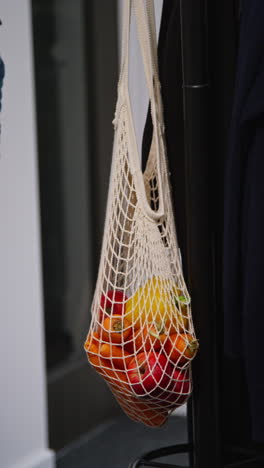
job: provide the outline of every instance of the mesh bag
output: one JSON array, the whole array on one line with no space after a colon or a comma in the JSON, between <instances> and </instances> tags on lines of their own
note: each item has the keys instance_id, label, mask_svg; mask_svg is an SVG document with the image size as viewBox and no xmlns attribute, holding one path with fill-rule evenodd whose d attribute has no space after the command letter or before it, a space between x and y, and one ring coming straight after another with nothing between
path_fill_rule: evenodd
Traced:
<instances>
[{"instance_id":1,"label":"mesh bag","mask_svg":"<svg viewBox=\"0 0 264 468\"><path fill-rule=\"evenodd\" d=\"M84 347L90 363L105 380L119 403L128 416L149 426L160 426L165 423L171 411L186 402L192 390L190 363L197 351L198 344L195 336L191 314L190 297L184 281L174 222L164 141L164 128L157 63L155 20L153 1L124 0L123 47L115 120L115 133L107 210L99 272L92 307L92 320ZM130 19L132 10L135 14L138 35L148 90L153 124L153 138L145 171L142 173L136 141L128 89L128 62Z\"/></svg>"}]
</instances>

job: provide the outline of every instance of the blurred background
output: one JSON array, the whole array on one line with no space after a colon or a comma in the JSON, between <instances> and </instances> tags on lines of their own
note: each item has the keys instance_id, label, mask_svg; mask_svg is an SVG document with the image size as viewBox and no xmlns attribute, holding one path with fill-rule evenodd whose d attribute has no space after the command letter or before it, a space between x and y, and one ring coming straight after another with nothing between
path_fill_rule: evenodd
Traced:
<instances>
[{"instance_id":1,"label":"blurred background","mask_svg":"<svg viewBox=\"0 0 264 468\"><path fill-rule=\"evenodd\" d=\"M38 170L40 197L41 229L43 272L46 360L48 390L49 432L51 448L59 449L106 418L121 412L105 385L88 366L83 346L90 322L90 308L98 267L102 237L113 143L113 119L115 108L120 55L122 2L113 1L31 0L32 16L37 128ZM130 78L139 145L145 123L148 101L140 55L133 21L131 48ZM157 23L159 24L162 4L161 0L157 2Z\"/></svg>"},{"instance_id":2,"label":"blurred background","mask_svg":"<svg viewBox=\"0 0 264 468\"><path fill-rule=\"evenodd\" d=\"M10 468L14 466L50 468L55 465L55 452L58 466L65 467L91 466L92 459L95 467L105 466L105 457L99 462L103 440L110 439L109 431L125 432L123 448L112 467L125 466L148 446L154 449L163 438L165 442L175 442L175 434L162 431L154 437L152 432L127 421L103 381L90 369L83 348L90 321L90 307L97 274L103 230L113 139L113 120L116 101L120 51L120 38L122 1L105 0L0 0L2 24L0 34L1 54L6 66L3 95L2 132L0 169L1 189L1 212L3 216L1 276L3 287L0 303L3 314L1 349L2 386L0 468ZM135 35L135 25L132 21L131 45L130 81L137 136L140 145L147 112L148 100L138 46ZM82 446L89 447L81 458L87 465L81 465L79 454L70 462L68 452L73 453ZM160 21L163 0L156 0L157 28ZM187 437L184 417L180 423L180 437ZM134 440L129 441L130 432Z\"/></svg>"},{"instance_id":3,"label":"blurred background","mask_svg":"<svg viewBox=\"0 0 264 468\"><path fill-rule=\"evenodd\" d=\"M0 468L123 468L143 453L165 445L187 442L186 408L179 408L166 427L153 431L131 421L122 413L106 385L88 364L83 345L89 328L91 304L100 256L113 142L113 125L119 68L122 6L123 0L0 0L0 54L6 66L2 94L0 157L0 308L1 312L0 341ZM200 342L200 351L193 365L195 386L188 414L195 449L194 467L219 468L223 466L225 446L232 451L232 463L251 439L247 389L241 363L224 356L222 285L224 176L237 61L241 4L240 0L181 2L189 14L186 24L180 14L180 0L165 0L162 18L163 36L159 49L167 141L183 265L187 264L187 249L190 257L186 276L190 282L195 326ZM148 99L134 23L132 18L130 53L129 82L138 145L140 149L147 113ZM184 88L182 66L196 73ZM157 32L164 0L155 0ZM188 467L187 456L181 454L170 461ZM200 83L199 90L192 95L193 83ZM189 113L183 108L187 101Z\"/></svg>"}]
</instances>

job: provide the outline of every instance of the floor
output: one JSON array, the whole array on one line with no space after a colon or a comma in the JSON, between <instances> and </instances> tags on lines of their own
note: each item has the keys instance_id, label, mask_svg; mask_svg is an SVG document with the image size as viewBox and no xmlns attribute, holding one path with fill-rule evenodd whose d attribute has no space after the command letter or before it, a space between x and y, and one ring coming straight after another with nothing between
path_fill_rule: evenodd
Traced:
<instances>
[{"instance_id":1,"label":"floor","mask_svg":"<svg viewBox=\"0 0 264 468\"><path fill-rule=\"evenodd\" d=\"M120 417L110 420L99 426L94 430L82 436L82 438L69 446L63 449L57 453L57 468L128 468L129 464L146 452L165 446L180 443L185 443L187 440L187 432L186 417L182 416L172 416L169 420L167 426L157 429L146 428L142 425L129 420L125 415ZM185 466L188 466L188 459L186 455L180 454L167 457L163 457L158 461Z\"/></svg>"}]
</instances>

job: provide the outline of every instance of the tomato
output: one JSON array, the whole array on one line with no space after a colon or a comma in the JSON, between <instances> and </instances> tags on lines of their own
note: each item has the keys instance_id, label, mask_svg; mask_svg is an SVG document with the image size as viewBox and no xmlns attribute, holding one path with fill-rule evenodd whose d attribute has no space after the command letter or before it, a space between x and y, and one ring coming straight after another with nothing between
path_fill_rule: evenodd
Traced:
<instances>
[{"instance_id":1,"label":"tomato","mask_svg":"<svg viewBox=\"0 0 264 468\"><path fill-rule=\"evenodd\" d=\"M160 391L168 386L173 370L173 366L169 363L167 359L163 354L156 352L148 352L150 353L141 352L131 359L129 363L127 373L128 379L133 389L133 392L137 395L148 396L155 391Z\"/></svg>"},{"instance_id":2,"label":"tomato","mask_svg":"<svg viewBox=\"0 0 264 468\"><path fill-rule=\"evenodd\" d=\"M192 387L189 369L180 370L176 368L173 373L171 383L169 388L160 395L160 398L162 406L167 407L171 409L180 406L186 402L191 393Z\"/></svg>"},{"instance_id":3,"label":"tomato","mask_svg":"<svg viewBox=\"0 0 264 468\"><path fill-rule=\"evenodd\" d=\"M132 332L132 328L130 322L123 317L119 315L112 315L105 318L102 324L102 337L103 341L111 343L120 344L124 345L124 344L129 338Z\"/></svg>"},{"instance_id":4,"label":"tomato","mask_svg":"<svg viewBox=\"0 0 264 468\"><path fill-rule=\"evenodd\" d=\"M173 378L171 390L172 391L176 394L180 395L185 400L187 395L188 397L191 391L191 382L189 369L183 370L177 369L176 367L173 374ZM178 402L180 402L179 400L178 398Z\"/></svg>"},{"instance_id":5,"label":"tomato","mask_svg":"<svg viewBox=\"0 0 264 468\"><path fill-rule=\"evenodd\" d=\"M154 322L143 326L143 329L135 330L130 340L125 347L131 354L140 352L153 350L157 351L161 349L163 343L167 338L168 334L167 336L164 332L164 328L158 323Z\"/></svg>"},{"instance_id":6,"label":"tomato","mask_svg":"<svg viewBox=\"0 0 264 468\"><path fill-rule=\"evenodd\" d=\"M106 294L102 294L100 304L100 312L99 317L101 322L104 317L105 314L110 315L121 315L125 313L125 304L127 300L127 297L122 290L109 290Z\"/></svg>"},{"instance_id":7,"label":"tomato","mask_svg":"<svg viewBox=\"0 0 264 468\"><path fill-rule=\"evenodd\" d=\"M199 345L198 341L190 334L186 333L179 334L173 334L168 337L164 345L164 349L166 353L169 360L178 365L182 365L192 360L195 356L197 352Z\"/></svg>"}]
</instances>

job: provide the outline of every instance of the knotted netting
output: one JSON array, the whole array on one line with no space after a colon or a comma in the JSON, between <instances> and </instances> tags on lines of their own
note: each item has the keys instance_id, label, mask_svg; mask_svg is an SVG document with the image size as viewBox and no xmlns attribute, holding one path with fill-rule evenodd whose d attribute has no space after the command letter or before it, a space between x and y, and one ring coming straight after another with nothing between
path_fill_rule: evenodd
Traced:
<instances>
[{"instance_id":1,"label":"knotted netting","mask_svg":"<svg viewBox=\"0 0 264 468\"><path fill-rule=\"evenodd\" d=\"M163 118L157 68L153 0L126 0L124 6L123 55L115 119L115 134L105 227L98 277L92 307L92 320L84 347L90 363L105 380L122 408L129 417L150 426L159 426L165 423L169 414L176 408L186 402L192 390L192 384L190 364L197 351L198 346L192 321L190 297L183 276L180 253L177 240L170 192L169 175L165 151ZM153 138L146 168L142 174L136 141L128 89L128 49L130 18L132 6L135 13L147 84L149 92L153 125Z\"/></svg>"}]
</instances>

